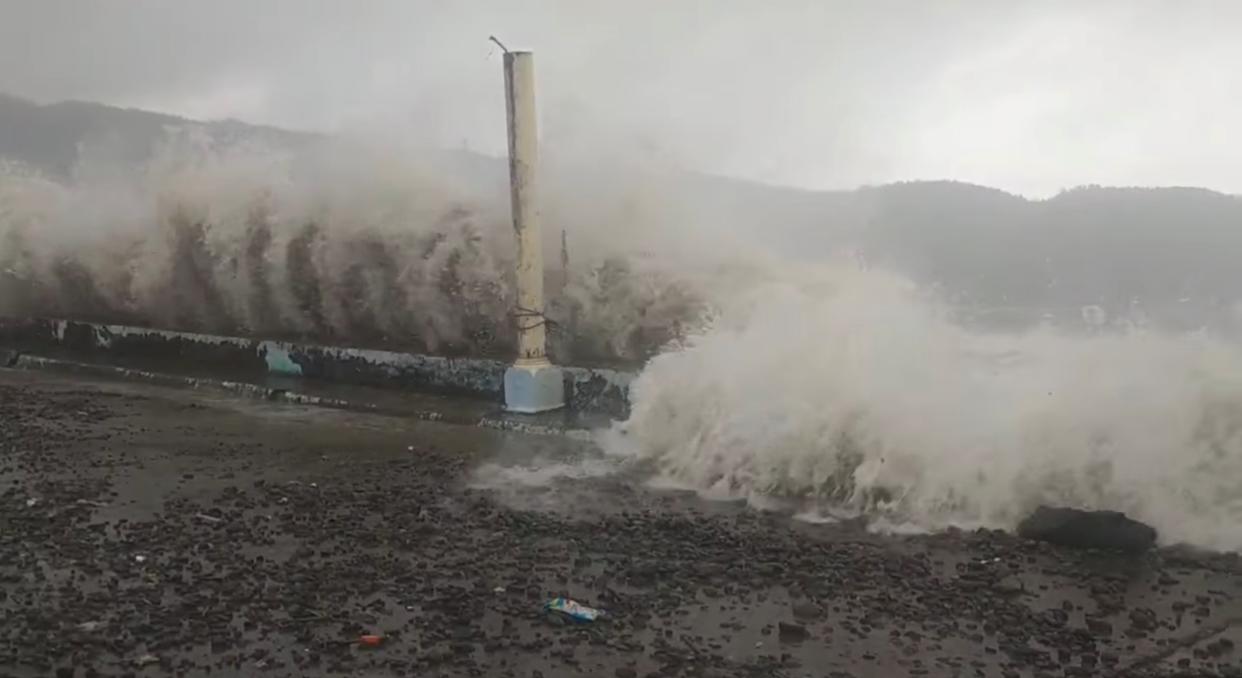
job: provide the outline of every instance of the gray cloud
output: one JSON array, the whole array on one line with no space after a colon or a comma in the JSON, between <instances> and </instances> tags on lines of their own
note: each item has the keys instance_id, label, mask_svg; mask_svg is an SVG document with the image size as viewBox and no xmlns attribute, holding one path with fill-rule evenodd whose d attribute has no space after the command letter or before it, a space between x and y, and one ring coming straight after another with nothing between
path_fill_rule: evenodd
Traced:
<instances>
[{"instance_id":1,"label":"gray cloud","mask_svg":"<svg viewBox=\"0 0 1242 678\"><path fill-rule=\"evenodd\" d=\"M1242 6L1231 2L976 2L656 1L445 2L312 0L212 1L0 0L0 90L41 100L88 99L212 118L230 117L310 129L397 128L431 143L498 152L504 147L498 56L487 35L537 51L542 115L549 149L604 148L720 173L813 187L837 187L912 178L957 178L1039 195L1073 184L1193 184L1242 192L1242 142L1230 129L1242 112L1242 47L1233 37L1242 26Z\"/></svg>"}]
</instances>

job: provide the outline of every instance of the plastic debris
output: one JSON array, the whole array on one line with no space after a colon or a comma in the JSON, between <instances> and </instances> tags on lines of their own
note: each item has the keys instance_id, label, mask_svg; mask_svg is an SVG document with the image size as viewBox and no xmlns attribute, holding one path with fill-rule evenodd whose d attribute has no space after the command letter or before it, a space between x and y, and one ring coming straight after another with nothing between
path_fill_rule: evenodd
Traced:
<instances>
[{"instance_id":1,"label":"plastic debris","mask_svg":"<svg viewBox=\"0 0 1242 678\"><path fill-rule=\"evenodd\" d=\"M146 561L147 557L144 555L136 555L135 557L135 561L139 563L142 563Z\"/></svg>"},{"instance_id":2,"label":"plastic debris","mask_svg":"<svg viewBox=\"0 0 1242 678\"><path fill-rule=\"evenodd\" d=\"M27 508L31 508L38 504L39 500L36 498L30 498L26 500L25 504Z\"/></svg>"},{"instance_id":3,"label":"plastic debris","mask_svg":"<svg viewBox=\"0 0 1242 678\"><path fill-rule=\"evenodd\" d=\"M558 613L571 620L580 623L589 623L597 620L605 615L604 611L586 606L567 598L558 597L547 602L544 607L546 611Z\"/></svg>"},{"instance_id":4,"label":"plastic debris","mask_svg":"<svg viewBox=\"0 0 1242 678\"><path fill-rule=\"evenodd\" d=\"M366 647L377 647L381 645L383 641L383 637L379 635L361 635L358 641L359 645Z\"/></svg>"},{"instance_id":5,"label":"plastic debris","mask_svg":"<svg viewBox=\"0 0 1242 678\"><path fill-rule=\"evenodd\" d=\"M498 586L492 589L493 593L497 594L501 594L506 593L506 588L502 586Z\"/></svg>"},{"instance_id":6,"label":"plastic debris","mask_svg":"<svg viewBox=\"0 0 1242 678\"><path fill-rule=\"evenodd\" d=\"M99 621L89 621L78 624L77 628L85 632L92 632L98 629L103 623Z\"/></svg>"},{"instance_id":7,"label":"plastic debris","mask_svg":"<svg viewBox=\"0 0 1242 678\"><path fill-rule=\"evenodd\" d=\"M160 660L155 655L149 654L145 654L135 660L135 664L140 668L150 664L159 663Z\"/></svg>"}]
</instances>

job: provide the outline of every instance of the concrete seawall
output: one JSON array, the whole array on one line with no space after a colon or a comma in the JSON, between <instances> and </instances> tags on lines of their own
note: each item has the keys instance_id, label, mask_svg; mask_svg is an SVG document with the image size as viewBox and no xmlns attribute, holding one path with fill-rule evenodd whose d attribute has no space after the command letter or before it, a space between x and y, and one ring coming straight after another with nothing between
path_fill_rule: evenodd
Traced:
<instances>
[{"instance_id":1,"label":"concrete seawall","mask_svg":"<svg viewBox=\"0 0 1242 678\"><path fill-rule=\"evenodd\" d=\"M271 375L471 397L501 403L503 395L503 376L508 363L489 359L453 358L357 348L339 347L151 329L119 325L48 319L0 319L0 365L11 365L23 354L79 360L156 371L164 369L229 379L259 379ZM568 408L620 417L628 412L628 388L635 374L621 370L567 366L563 367Z\"/></svg>"}]
</instances>

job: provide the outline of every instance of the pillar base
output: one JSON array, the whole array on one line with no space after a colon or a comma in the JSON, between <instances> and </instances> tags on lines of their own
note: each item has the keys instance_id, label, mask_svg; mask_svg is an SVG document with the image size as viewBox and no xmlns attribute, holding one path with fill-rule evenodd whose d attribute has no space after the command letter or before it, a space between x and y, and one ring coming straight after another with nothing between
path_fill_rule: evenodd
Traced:
<instances>
[{"instance_id":1,"label":"pillar base","mask_svg":"<svg viewBox=\"0 0 1242 678\"><path fill-rule=\"evenodd\" d=\"M508 368L504 376L505 407L508 411L527 414L539 413L562 408L565 404L563 374L560 368L546 362L528 365L516 364Z\"/></svg>"}]
</instances>

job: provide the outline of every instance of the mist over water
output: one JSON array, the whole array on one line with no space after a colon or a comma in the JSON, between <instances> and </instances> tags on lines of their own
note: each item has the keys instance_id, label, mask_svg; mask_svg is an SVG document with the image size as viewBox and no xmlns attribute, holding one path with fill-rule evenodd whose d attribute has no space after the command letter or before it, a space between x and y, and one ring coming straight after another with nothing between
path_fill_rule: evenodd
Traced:
<instances>
[{"instance_id":1,"label":"mist over water","mask_svg":"<svg viewBox=\"0 0 1242 678\"><path fill-rule=\"evenodd\" d=\"M508 357L514 351L512 261L514 249L504 162L472 154L437 151L372 136L328 139L295 149L218 143L190 126L171 131L151 159L137 166L116 162L104 149L84 149L72 177L59 180L9 164L0 170L0 315L66 317L195 331L277 337L439 354ZM652 354L701 313L701 302L682 281L667 279L668 269L657 270L627 239L642 230L612 231L619 219L642 219L641 185L596 180L588 192L573 171L563 171L559 195L545 206L553 352L561 360L633 363ZM562 242L572 247L573 262L564 266ZM575 223L572 239L561 240L567 221Z\"/></svg>"},{"instance_id":2,"label":"mist over water","mask_svg":"<svg viewBox=\"0 0 1242 678\"><path fill-rule=\"evenodd\" d=\"M371 157L366 175L348 162L318 163L315 157L294 158L291 153L244 147L218 148L191 130L173 134L147 164L133 169L86 157L66 184L11 172L3 179L4 299L6 313L37 312L133 322L202 331L287 332L326 336L357 334L364 336L415 330L401 325L410 314L398 312L418 300L397 294L445 271L448 257L468 258L468 272L501 271L480 235L481 210L457 206L451 185L437 185L408 167L383 166L381 156ZM441 327L439 314L428 313L417 330L428 348L464 334L463 327ZM445 280L430 280L475 302L473 280L454 279L449 271Z\"/></svg>"},{"instance_id":3,"label":"mist over water","mask_svg":"<svg viewBox=\"0 0 1242 678\"><path fill-rule=\"evenodd\" d=\"M826 218L809 193L777 191L776 198L639 164L592 163L587 155L564 154L547 158L543 202L553 357L564 362L644 364L632 394L633 416L603 437L608 452L653 466L661 481L691 487L709 495L792 500L808 515L866 513L894 527L940 529L950 525L1010 527L1039 502L1122 510L1159 528L1164 541L1222 548L1242 548L1242 354L1234 342L1211 332L1178 332L1151 325L1085 333L1037 325L1006 332L963 323L959 309L910 274L863 264L844 238L827 250L814 229ZM457 355L509 357L513 349L513 242L503 161L363 137L330 138L297 149L216 143L189 128L171 131L152 159L138 166L119 163L102 148L84 148L72 178L54 179L11 165L0 176L0 316L43 315ZM562 232L567 240L568 266L562 265Z\"/></svg>"},{"instance_id":4,"label":"mist over water","mask_svg":"<svg viewBox=\"0 0 1242 678\"><path fill-rule=\"evenodd\" d=\"M1124 511L1159 528L1163 541L1233 549L1242 543L1242 355L1234 345L1207 335L1144 330L1086 335L1043 329L1005 334L967 329L953 322L948 308L901 276L837 265L810 272L810 277L762 284L723 308L711 327L651 361L633 388L633 416L604 438L612 452L652 462L663 477L711 495L796 498L806 516L869 513L891 526L939 529L952 525L1010 528L1039 503Z\"/></svg>"}]
</instances>

